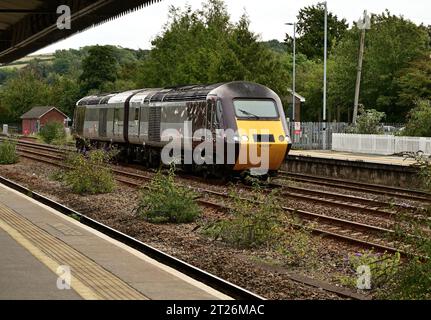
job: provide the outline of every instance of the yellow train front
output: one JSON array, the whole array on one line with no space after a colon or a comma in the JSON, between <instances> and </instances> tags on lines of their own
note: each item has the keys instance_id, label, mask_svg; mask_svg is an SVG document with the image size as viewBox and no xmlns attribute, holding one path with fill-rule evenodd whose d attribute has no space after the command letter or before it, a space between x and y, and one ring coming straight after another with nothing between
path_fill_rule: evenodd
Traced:
<instances>
[{"instance_id":1,"label":"yellow train front","mask_svg":"<svg viewBox=\"0 0 431 320\"><path fill-rule=\"evenodd\" d=\"M123 92L85 97L78 101L75 111L74 127L79 147L90 145L100 148L114 147L121 151L121 155L129 161L135 160L150 167L159 167L161 163L168 164L174 161L186 170L221 176L232 174L274 175L285 160L291 145L282 104L277 94L267 87L254 83L238 81L234 82L205 85L195 85L164 88L148 88Z\"/></svg>"},{"instance_id":2,"label":"yellow train front","mask_svg":"<svg viewBox=\"0 0 431 320\"><path fill-rule=\"evenodd\" d=\"M237 173L248 173L260 175L274 175L284 162L291 147L291 143L283 107L280 99L276 93L267 87L258 84L247 82L233 82L222 85L211 92L208 97L215 96L223 114L220 124L223 129L235 132L233 139L236 144L235 160L234 165L229 168ZM228 143L232 141L228 138Z\"/></svg>"}]
</instances>

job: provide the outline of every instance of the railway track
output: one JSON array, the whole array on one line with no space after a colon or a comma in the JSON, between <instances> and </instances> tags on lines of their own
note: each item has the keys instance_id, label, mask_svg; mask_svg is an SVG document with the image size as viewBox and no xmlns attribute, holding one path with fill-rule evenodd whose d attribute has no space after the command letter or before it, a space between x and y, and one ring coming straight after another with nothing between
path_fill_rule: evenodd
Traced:
<instances>
[{"instance_id":1,"label":"railway track","mask_svg":"<svg viewBox=\"0 0 431 320\"><path fill-rule=\"evenodd\" d=\"M32 194L33 198L42 202L65 214L69 215L73 214L80 217L80 221L133 247L163 263L175 268L180 271L213 287L237 299L261 299L263 298L249 291L192 266L143 243L120 232L113 229L49 199L39 194L33 192L11 181L0 177L0 182L4 183L26 194ZM342 288L316 281L305 276L285 275L293 281L298 282L330 292L349 299L368 299L367 297ZM36 161L59 167L66 168L67 166L60 162L65 159L62 156L38 152L30 149L27 144L27 148L18 147L20 156ZM117 181L135 188L139 188L143 187L142 182L151 180L153 177L133 173L117 169L113 169ZM199 197L197 200L201 205L213 207L223 211L229 208L216 202L209 201ZM227 194L210 190L199 188L199 191L225 198L228 198ZM321 229L313 229L314 232L330 235L330 233ZM393 251L394 248L379 246L386 251ZM49 151L54 151L50 148L37 148L38 150ZM284 208L284 210L292 212L292 210L296 212L296 209ZM357 241L354 238L349 240ZM339 237L334 232L333 235Z\"/></svg>"},{"instance_id":2,"label":"railway track","mask_svg":"<svg viewBox=\"0 0 431 320\"><path fill-rule=\"evenodd\" d=\"M351 243L367 248L371 248L379 251L392 253L399 252L404 253L400 248L401 244L388 241L387 236L393 232L392 230L376 226L356 222L316 213L283 206L282 208L286 213L297 216L302 220L306 222L306 227L313 233L333 238ZM66 167L64 163L61 163L63 156L44 153L39 151L29 150L28 144L23 148L18 144L19 154L23 157L36 161L40 161L48 164L62 167ZM151 180L152 176L127 171L114 168L112 169L117 181L133 187L142 187L142 182ZM229 194L204 188L191 187L199 194L204 194L213 198L218 198L229 199ZM202 205L212 207L224 212L229 209L226 205L200 197L196 200ZM242 200L249 201L253 201L243 197Z\"/></svg>"},{"instance_id":3,"label":"railway track","mask_svg":"<svg viewBox=\"0 0 431 320\"><path fill-rule=\"evenodd\" d=\"M348 190L369 193L376 195L382 195L388 197L419 201L426 203L431 203L431 194L420 190L414 190L402 188L358 182L326 177L315 176L304 174L292 173L284 171L279 171L280 177L293 181L316 184L317 185L331 187Z\"/></svg>"},{"instance_id":4,"label":"railway track","mask_svg":"<svg viewBox=\"0 0 431 320\"><path fill-rule=\"evenodd\" d=\"M271 183L268 186L282 190L281 195L284 197L310 202L331 206L339 207L351 210L356 209L357 211L382 217L388 218L399 213L400 211L411 213L416 219L425 219L423 214L426 209L422 207L377 200L362 197L319 190L315 190L307 188L287 186L283 184Z\"/></svg>"}]
</instances>

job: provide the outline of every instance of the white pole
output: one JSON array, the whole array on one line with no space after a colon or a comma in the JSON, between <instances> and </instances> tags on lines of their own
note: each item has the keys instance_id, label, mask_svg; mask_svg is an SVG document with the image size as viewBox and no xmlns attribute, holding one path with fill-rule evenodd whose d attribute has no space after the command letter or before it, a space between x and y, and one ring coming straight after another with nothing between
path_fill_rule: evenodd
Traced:
<instances>
[{"instance_id":1,"label":"white pole","mask_svg":"<svg viewBox=\"0 0 431 320\"><path fill-rule=\"evenodd\" d=\"M352 121L355 125L357 121L358 110L359 100L360 91L361 79L363 60L365 43L365 33L368 26L367 23L368 17L366 9L364 12L363 24L358 23L358 27L362 28L360 42L360 46L357 71L357 76L355 89L354 106L353 117Z\"/></svg>"},{"instance_id":2,"label":"white pole","mask_svg":"<svg viewBox=\"0 0 431 320\"><path fill-rule=\"evenodd\" d=\"M327 3L325 0L324 5L325 5L324 26L324 78L323 99L323 122L326 122L326 110L327 84L327 36L328 38L327 29Z\"/></svg>"},{"instance_id":3,"label":"white pole","mask_svg":"<svg viewBox=\"0 0 431 320\"><path fill-rule=\"evenodd\" d=\"M296 119L296 99L295 94L296 90L295 86L296 76L296 23L297 22L293 23L294 32L293 41L293 84L292 93L293 113L293 121L297 120Z\"/></svg>"}]
</instances>

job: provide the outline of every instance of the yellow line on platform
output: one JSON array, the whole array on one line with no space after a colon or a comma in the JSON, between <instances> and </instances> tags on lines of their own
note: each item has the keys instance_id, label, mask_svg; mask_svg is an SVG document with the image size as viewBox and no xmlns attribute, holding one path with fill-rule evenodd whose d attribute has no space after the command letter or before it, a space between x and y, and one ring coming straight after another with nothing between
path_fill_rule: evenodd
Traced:
<instances>
[{"instance_id":1,"label":"yellow line on platform","mask_svg":"<svg viewBox=\"0 0 431 320\"><path fill-rule=\"evenodd\" d=\"M70 277L73 275L71 287L80 295L85 299L120 300L146 300L148 298L112 273L85 255L61 240L31 222L6 206L0 203L0 227L13 237L16 241L30 252L34 256L56 274L57 268L62 265L68 266L71 272Z\"/></svg>"},{"instance_id":2,"label":"yellow line on platform","mask_svg":"<svg viewBox=\"0 0 431 320\"><path fill-rule=\"evenodd\" d=\"M15 241L27 250L38 260L46 266L56 275L60 264L55 261L45 254L35 246L28 240L19 232L4 222L5 221L0 220L0 228L10 235ZM83 299L88 300L97 300L101 299L98 295L80 281L72 276L70 285ZM0 205L0 210L3 209Z\"/></svg>"}]
</instances>

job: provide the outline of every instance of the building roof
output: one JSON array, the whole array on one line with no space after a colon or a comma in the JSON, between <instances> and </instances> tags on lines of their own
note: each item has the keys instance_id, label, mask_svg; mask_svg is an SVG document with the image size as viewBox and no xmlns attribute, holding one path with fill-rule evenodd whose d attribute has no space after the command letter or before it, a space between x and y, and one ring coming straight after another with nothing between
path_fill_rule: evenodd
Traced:
<instances>
[{"instance_id":1,"label":"building roof","mask_svg":"<svg viewBox=\"0 0 431 320\"><path fill-rule=\"evenodd\" d=\"M44 115L52 110L55 110L60 113L66 118L69 118L65 114L56 108L52 106L41 106L39 107L35 107L30 110L21 116L21 119L39 119Z\"/></svg>"},{"instance_id":2,"label":"building roof","mask_svg":"<svg viewBox=\"0 0 431 320\"><path fill-rule=\"evenodd\" d=\"M88 28L111 20L130 12L162 0L129 0L125 1L103 0L69 0L65 1L47 0L0 0L0 63L9 63L25 56L31 53ZM64 8L59 5L66 5L71 9L70 14L71 28L65 28L61 29L57 27L57 22L59 18L63 17Z\"/></svg>"},{"instance_id":3,"label":"building roof","mask_svg":"<svg viewBox=\"0 0 431 320\"><path fill-rule=\"evenodd\" d=\"M299 102L304 102L306 101L305 97L302 96L295 92L295 97L301 101ZM292 94L292 90L290 89L288 89L288 91L291 95Z\"/></svg>"}]
</instances>

